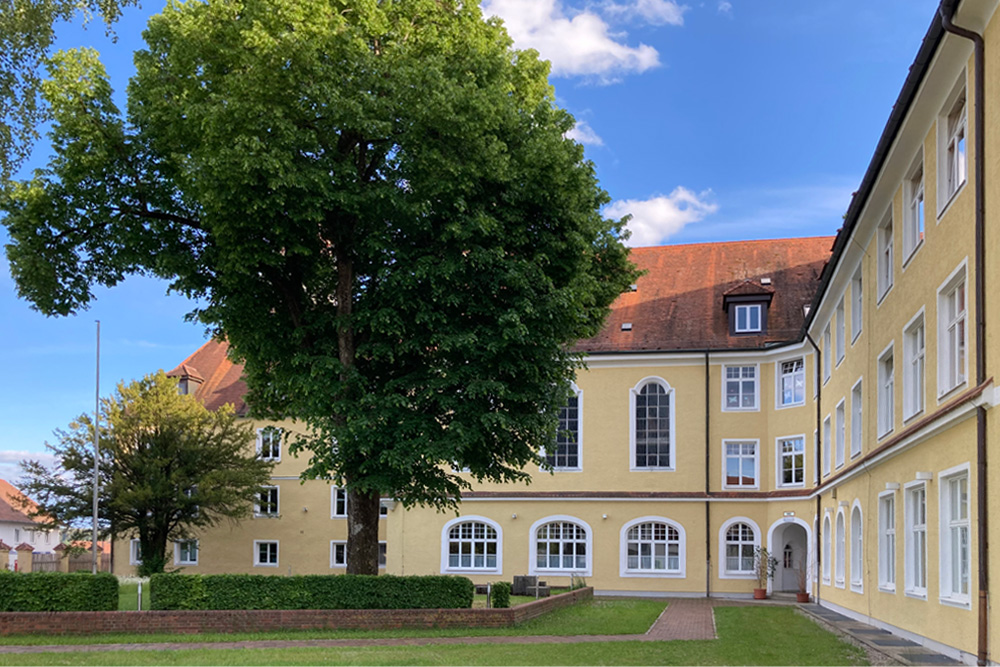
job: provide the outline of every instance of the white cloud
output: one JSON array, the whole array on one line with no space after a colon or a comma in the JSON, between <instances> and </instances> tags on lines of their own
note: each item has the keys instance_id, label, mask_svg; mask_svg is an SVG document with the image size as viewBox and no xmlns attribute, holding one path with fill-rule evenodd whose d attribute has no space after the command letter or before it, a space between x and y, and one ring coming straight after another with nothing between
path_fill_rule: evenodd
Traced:
<instances>
[{"instance_id":1,"label":"white cloud","mask_svg":"<svg viewBox=\"0 0 1000 667\"><path fill-rule=\"evenodd\" d=\"M661 244L682 230L687 224L699 221L718 210L718 205L707 200L713 195L710 190L697 193L679 186L667 196L660 195L646 200L618 200L604 208L603 214L617 219L628 214L632 216L626 227L632 232L627 244L634 247L656 245Z\"/></svg>"},{"instance_id":2,"label":"white cloud","mask_svg":"<svg viewBox=\"0 0 1000 667\"><path fill-rule=\"evenodd\" d=\"M53 467L55 460L54 455L46 451L45 452L21 450L2 450L0 453L0 478L15 483L20 476L21 472L19 462L23 460L37 460L47 467Z\"/></svg>"},{"instance_id":3,"label":"white cloud","mask_svg":"<svg viewBox=\"0 0 1000 667\"><path fill-rule=\"evenodd\" d=\"M566 137L584 145L601 146L605 145L602 138L592 129L586 121L581 120L577 120L575 125L570 131L566 133Z\"/></svg>"},{"instance_id":4,"label":"white cloud","mask_svg":"<svg viewBox=\"0 0 1000 667\"><path fill-rule=\"evenodd\" d=\"M606 5L606 10L609 14L619 16L629 20L640 19L647 23L655 25L663 25L667 24L679 26L683 25L683 15L689 8L670 0L634 0L625 4L611 2Z\"/></svg>"},{"instance_id":5,"label":"white cloud","mask_svg":"<svg viewBox=\"0 0 1000 667\"><path fill-rule=\"evenodd\" d=\"M593 76L603 83L610 83L629 73L640 73L659 65L659 55L656 49L643 43L635 48L622 43L619 35L611 33L608 24L599 16L591 11L583 10L571 16L567 14L560 0L486 0L482 5L485 16L497 16L502 19L517 48L537 50L542 58L551 61L552 75L561 77L582 76Z\"/></svg>"},{"instance_id":6,"label":"white cloud","mask_svg":"<svg viewBox=\"0 0 1000 667\"><path fill-rule=\"evenodd\" d=\"M731 16L732 10L732 4L726 0L720 0L718 3L718 13L724 15Z\"/></svg>"}]
</instances>

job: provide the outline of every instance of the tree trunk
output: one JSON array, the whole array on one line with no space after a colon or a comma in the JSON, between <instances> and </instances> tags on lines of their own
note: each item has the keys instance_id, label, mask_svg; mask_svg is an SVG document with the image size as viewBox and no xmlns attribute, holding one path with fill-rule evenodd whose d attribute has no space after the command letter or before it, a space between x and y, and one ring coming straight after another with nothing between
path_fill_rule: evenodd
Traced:
<instances>
[{"instance_id":1,"label":"tree trunk","mask_svg":"<svg viewBox=\"0 0 1000 667\"><path fill-rule=\"evenodd\" d=\"M349 490L347 506L348 532L346 570L348 574L360 574L377 575L379 570L378 561L379 542L378 537L380 500L378 493L365 493Z\"/></svg>"}]
</instances>

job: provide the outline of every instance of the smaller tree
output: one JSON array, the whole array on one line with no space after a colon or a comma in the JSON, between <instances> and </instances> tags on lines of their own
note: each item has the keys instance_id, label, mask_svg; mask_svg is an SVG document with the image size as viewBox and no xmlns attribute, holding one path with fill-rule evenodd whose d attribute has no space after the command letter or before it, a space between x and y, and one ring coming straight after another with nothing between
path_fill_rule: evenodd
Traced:
<instances>
[{"instance_id":1,"label":"smaller tree","mask_svg":"<svg viewBox=\"0 0 1000 667\"><path fill-rule=\"evenodd\" d=\"M268 481L273 463L259 459L246 449L253 436L252 425L239 423L231 406L211 412L192 396L178 394L177 383L161 371L129 384L119 383L115 395L102 401L100 430L99 531L101 538L137 535L140 546L140 576L164 571L169 542L190 538L194 529L214 525L225 519L236 520L249 516L256 493ZM22 461L22 490L39 504L33 515L55 524L84 529L92 519L94 422L91 414L76 418L65 432L57 429L58 445L45 444L57 458L53 469L33 460Z\"/></svg>"}]
</instances>

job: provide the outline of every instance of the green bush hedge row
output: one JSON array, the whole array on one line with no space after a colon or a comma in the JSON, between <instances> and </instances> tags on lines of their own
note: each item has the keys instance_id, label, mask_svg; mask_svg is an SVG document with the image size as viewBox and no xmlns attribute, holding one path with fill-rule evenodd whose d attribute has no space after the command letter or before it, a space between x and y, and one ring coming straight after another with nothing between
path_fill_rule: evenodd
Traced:
<instances>
[{"instance_id":1,"label":"green bush hedge row","mask_svg":"<svg viewBox=\"0 0 1000 667\"><path fill-rule=\"evenodd\" d=\"M110 611L118 609L119 585L117 578L110 574L39 572L28 573L0 571L0 611Z\"/></svg>"},{"instance_id":2,"label":"green bush hedge row","mask_svg":"<svg viewBox=\"0 0 1000 667\"><path fill-rule=\"evenodd\" d=\"M463 577L437 576L405 576L323 575L279 576L234 574L230 575L189 575L171 574L153 574L150 581L151 609L158 610L203 609L211 610L276 609L407 609L430 608L470 608L475 590L471 580Z\"/></svg>"},{"instance_id":3,"label":"green bush hedge row","mask_svg":"<svg viewBox=\"0 0 1000 667\"><path fill-rule=\"evenodd\" d=\"M492 584L491 591L492 598L491 601L493 608L509 608L512 586L511 582L501 581Z\"/></svg>"}]
</instances>

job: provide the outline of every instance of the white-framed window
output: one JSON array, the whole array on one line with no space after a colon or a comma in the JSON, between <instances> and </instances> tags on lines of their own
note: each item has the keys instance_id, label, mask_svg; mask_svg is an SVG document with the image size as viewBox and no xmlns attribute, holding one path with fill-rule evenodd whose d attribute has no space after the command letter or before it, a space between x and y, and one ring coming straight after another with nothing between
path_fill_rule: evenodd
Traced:
<instances>
[{"instance_id":1,"label":"white-framed window","mask_svg":"<svg viewBox=\"0 0 1000 667\"><path fill-rule=\"evenodd\" d=\"M892 215L890 210L877 230L878 244L878 259L877 263L878 271L877 279L878 297L879 303L893 286L894 270L894 240Z\"/></svg>"},{"instance_id":2,"label":"white-framed window","mask_svg":"<svg viewBox=\"0 0 1000 667\"><path fill-rule=\"evenodd\" d=\"M279 515L279 487L275 486L265 486L260 488L256 498L254 508L255 516L260 517L275 517Z\"/></svg>"},{"instance_id":3,"label":"white-framed window","mask_svg":"<svg viewBox=\"0 0 1000 667\"><path fill-rule=\"evenodd\" d=\"M330 562L330 568L346 568L347 560L347 545L346 541L331 541Z\"/></svg>"},{"instance_id":4,"label":"white-framed window","mask_svg":"<svg viewBox=\"0 0 1000 667\"><path fill-rule=\"evenodd\" d=\"M387 564L387 542L381 540L378 545L378 567L382 569L386 568Z\"/></svg>"},{"instance_id":5,"label":"white-framed window","mask_svg":"<svg viewBox=\"0 0 1000 667\"><path fill-rule=\"evenodd\" d=\"M904 544L905 568L905 592L908 596L926 598L927 590L927 540L926 507L926 486L923 482L909 483L905 489L905 520L906 532Z\"/></svg>"},{"instance_id":6,"label":"white-framed window","mask_svg":"<svg viewBox=\"0 0 1000 667\"><path fill-rule=\"evenodd\" d=\"M741 305L734 305L735 310L734 321L734 329L735 333L756 333L762 331L762 313L760 304L745 304Z\"/></svg>"},{"instance_id":7,"label":"white-framed window","mask_svg":"<svg viewBox=\"0 0 1000 667\"><path fill-rule=\"evenodd\" d=\"M682 526L674 521L658 516L645 516L627 522L622 528L620 538L621 550L620 577L662 577L683 578L685 574L685 532Z\"/></svg>"},{"instance_id":8,"label":"white-framed window","mask_svg":"<svg viewBox=\"0 0 1000 667\"><path fill-rule=\"evenodd\" d=\"M827 415L823 423L823 440L822 444L823 456L823 474L828 475L831 470L831 450L832 428L831 416Z\"/></svg>"},{"instance_id":9,"label":"white-framed window","mask_svg":"<svg viewBox=\"0 0 1000 667\"><path fill-rule=\"evenodd\" d=\"M968 343L965 261L938 290L938 320L939 324L938 339L938 389L939 397L946 395L966 382L967 374L967 349Z\"/></svg>"},{"instance_id":10,"label":"white-framed window","mask_svg":"<svg viewBox=\"0 0 1000 667\"><path fill-rule=\"evenodd\" d=\"M563 516L551 516L536 522L531 528L530 532L532 545L533 561L529 568L529 574L572 575L589 576L591 571L592 533L588 525L575 517Z\"/></svg>"},{"instance_id":11,"label":"white-framed window","mask_svg":"<svg viewBox=\"0 0 1000 667\"><path fill-rule=\"evenodd\" d=\"M845 357L846 351L846 316L845 301L842 295L836 309L836 363L838 367Z\"/></svg>"},{"instance_id":12,"label":"white-framed window","mask_svg":"<svg viewBox=\"0 0 1000 667\"><path fill-rule=\"evenodd\" d=\"M836 530L835 543L836 547L835 568L835 586L841 588L845 587L846 549L846 535L845 514L842 508L837 512L836 523Z\"/></svg>"},{"instance_id":13,"label":"white-framed window","mask_svg":"<svg viewBox=\"0 0 1000 667\"><path fill-rule=\"evenodd\" d=\"M750 579L755 578L754 562L754 548L760 545L760 530L756 523L745 517L734 517L723 523L720 532L720 540L722 551L720 562L720 578L743 578Z\"/></svg>"},{"instance_id":14,"label":"white-framed window","mask_svg":"<svg viewBox=\"0 0 1000 667\"><path fill-rule=\"evenodd\" d=\"M805 452L805 435L795 436L777 439L778 466L777 477L779 487L799 487L804 486L805 476L804 470Z\"/></svg>"},{"instance_id":15,"label":"white-framed window","mask_svg":"<svg viewBox=\"0 0 1000 667\"><path fill-rule=\"evenodd\" d=\"M851 590L857 592L863 592L863 574L864 570L863 545L863 518L861 508L859 503L856 500L852 508L851 519L851 554L850 559L851 563L850 584Z\"/></svg>"},{"instance_id":16,"label":"white-framed window","mask_svg":"<svg viewBox=\"0 0 1000 667\"><path fill-rule=\"evenodd\" d=\"M568 399L566 404L560 408L557 435L554 443L545 449L545 457L548 464L554 471L576 471L582 469L581 454L580 456L582 392L574 383L572 389L572 394Z\"/></svg>"},{"instance_id":17,"label":"white-framed window","mask_svg":"<svg viewBox=\"0 0 1000 667\"><path fill-rule=\"evenodd\" d=\"M884 591L894 592L896 581L896 529L895 506L895 491L889 491L879 494L879 588Z\"/></svg>"},{"instance_id":18,"label":"white-framed window","mask_svg":"<svg viewBox=\"0 0 1000 667\"><path fill-rule=\"evenodd\" d=\"M921 413L924 409L925 375L925 335L924 314L922 309L906 326L903 333L904 353L903 382L904 387L903 406L903 418L906 420Z\"/></svg>"},{"instance_id":19,"label":"white-framed window","mask_svg":"<svg viewBox=\"0 0 1000 667\"><path fill-rule=\"evenodd\" d=\"M333 486L331 489L331 518L347 518L347 513L348 493L346 489Z\"/></svg>"},{"instance_id":20,"label":"white-framed window","mask_svg":"<svg viewBox=\"0 0 1000 667\"><path fill-rule=\"evenodd\" d=\"M758 460L758 440L724 440L723 445L723 457L724 461L723 488L757 488L759 475Z\"/></svg>"},{"instance_id":21,"label":"white-framed window","mask_svg":"<svg viewBox=\"0 0 1000 667\"><path fill-rule=\"evenodd\" d=\"M831 327L829 322L823 331L823 347L822 352L823 374L824 383L830 379L832 370L832 342Z\"/></svg>"},{"instance_id":22,"label":"white-framed window","mask_svg":"<svg viewBox=\"0 0 1000 667\"><path fill-rule=\"evenodd\" d=\"M967 115L966 74L964 70L943 108L937 123L939 165L938 172L938 208L941 213L967 179Z\"/></svg>"},{"instance_id":23,"label":"white-framed window","mask_svg":"<svg viewBox=\"0 0 1000 667\"><path fill-rule=\"evenodd\" d=\"M824 516L823 526L822 545L823 550L822 559L822 577L824 585L830 585L831 580L832 542L832 529L830 515L827 511Z\"/></svg>"},{"instance_id":24,"label":"white-framed window","mask_svg":"<svg viewBox=\"0 0 1000 667\"><path fill-rule=\"evenodd\" d=\"M893 431L894 425L894 408L895 404L894 389L894 365L893 346L891 343L878 358L878 434L880 438Z\"/></svg>"},{"instance_id":25,"label":"white-framed window","mask_svg":"<svg viewBox=\"0 0 1000 667\"><path fill-rule=\"evenodd\" d=\"M632 418L630 424L632 470L674 470L674 453L673 449L675 426L675 406L674 401L675 391L661 378L647 378L640 381L630 392L630 398Z\"/></svg>"},{"instance_id":26,"label":"white-framed window","mask_svg":"<svg viewBox=\"0 0 1000 667\"><path fill-rule=\"evenodd\" d=\"M971 541L969 466L965 464L939 473L940 530L939 536L940 590L941 602L970 608L971 600Z\"/></svg>"},{"instance_id":27,"label":"white-framed window","mask_svg":"<svg viewBox=\"0 0 1000 667\"><path fill-rule=\"evenodd\" d=\"M859 265L852 279L851 286L851 328L852 344L855 342L862 331L863 325L863 307L864 299L862 267Z\"/></svg>"},{"instance_id":28,"label":"white-framed window","mask_svg":"<svg viewBox=\"0 0 1000 667\"><path fill-rule=\"evenodd\" d=\"M758 396L759 392L758 369L757 365L740 365L736 366L724 366L723 370L725 378L723 385L723 410L731 411L740 410L758 410L759 403Z\"/></svg>"},{"instance_id":29,"label":"white-framed window","mask_svg":"<svg viewBox=\"0 0 1000 667\"><path fill-rule=\"evenodd\" d=\"M130 539L129 558L130 565L142 565L140 542L140 539Z\"/></svg>"},{"instance_id":30,"label":"white-framed window","mask_svg":"<svg viewBox=\"0 0 1000 667\"><path fill-rule=\"evenodd\" d=\"M904 265L909 261L922 243L924 235L925 212L924 197L924 174L922 156L920 156L912 168L905 182L904 193L905 198L903 239L904 245Z\"/></svg>"},{"instance_id":31,"label":"white-framed window","mask_svg":"<svg viewBox=\"0 0 1000 667\"><path fill-rule=\"evenodd\" d=\"M804 405L805 401L805 367L803 358L799 358L778 362L778 387L779 407L786 407Z\"/></svg>"},{"instance_id":32,"label":"white-framed window","mask_svg":"<svg viewBox=\"0 0 1000 667\"><path fill-rule=\"evenodd\" d=\"M850 452L851 458L858 456L862 452L863 438L863 394L862 379L859 379L852 388L851 399L851 443Z\"/></svg>"},{"instance_id":33,"label":"white-framed window","mask_svg":"<svg viewBox=\"0 0 1000 667\"><path fill-rule=\"evenodd\" d=\"M198 565L198 540L192 539L174 542L174 565Z\"/></svg>"},{"instance_id":34,"label":"white-framed window","mask_svg":"<svg viewBox=\"0 0 1000 667\"><path fill-rule=\"evenodd\" d=\"M846 419L846 408L845 399L841 399L837 406L835 411L836 429L836 460L835 464L837 468L843 467L845 461Z\"/></svg>"},{"instance_id":35,"label":"white-framed window","mask_svg":"<svg viewBox=\"0 0 1000 667\"><path fill-rule=\"evenodd\" d=\"M281 459L281 451L282 429L272 426L262 427L256 430L256 448L258 456L264 460L279 462Z\"/></svg>"},{"instance_id":36,"label":"white-framed window","mask_svg":"<svg viewBox=\"0 0 1000 667\"><path fill-rule=\"evenodd\" d=\"M472 573L502 573L502 529L497 523L485 517L477 516L468 516L454 519L446 523L442 531L442 560L441 573L467 572Z\"/></svg>"},{"instance_id":37,"label":"white-framed window","mask_svg":"<svg viewBox=\"0 0 1000 667\"><path fill-rule=\"evenodd\" d=\"M253 544L254 554L253 566L266 567L277 567L279 563L279 541L274 541L254 540Z\"/></svg>"}]
</instances>

